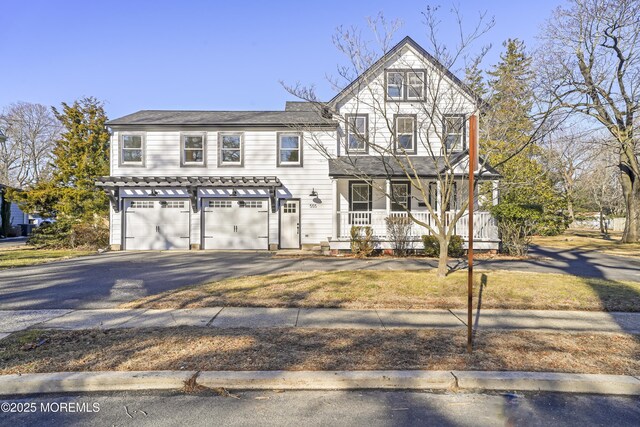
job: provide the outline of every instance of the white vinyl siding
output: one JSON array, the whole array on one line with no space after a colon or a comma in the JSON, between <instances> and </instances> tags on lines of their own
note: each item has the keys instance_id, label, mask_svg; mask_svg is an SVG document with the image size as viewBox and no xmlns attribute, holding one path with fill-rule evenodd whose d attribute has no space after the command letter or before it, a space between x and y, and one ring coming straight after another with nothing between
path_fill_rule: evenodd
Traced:
<instances>
[{"instance_id":1,"label":"white vinyl siding","mask_svg":"<svg viewBox=\"0 0 640 427\"><path fill-rule=\"evenodd\" d=\"M181 166L180 137L182 130L162 130L146 132L146 167L121 166L119 162L119 130L114 128L111 164L112 176L236 176L277 176L283 184L278 196L281 203L288 198L298 198L301 202L301 244L315 244L330 238L332 230L332 188L327 159L310 145L317 142L328 147L331 153L335 153L336 135L335 130L303 131L301 139L304 165L297 167L277 167L277 133L291 133L289 128L284 127L277 129L247 129L243 131L243 165L217 167L219 154L217 148L206 150L206 166L190 166L187 171ZM191 213L191 244L200 244L201 209ZM279 225L277 214L269 214L269 243L277 245ZM121 213L112 213L112 244L121 244L120 221ZM206 141L219 141L219 135L230 132L214 129L206 130ZM314 188L321 203L314 202L314 198L309 195ZM263 207L271 212L270 202Z\"/></svg>"}]
</instances>

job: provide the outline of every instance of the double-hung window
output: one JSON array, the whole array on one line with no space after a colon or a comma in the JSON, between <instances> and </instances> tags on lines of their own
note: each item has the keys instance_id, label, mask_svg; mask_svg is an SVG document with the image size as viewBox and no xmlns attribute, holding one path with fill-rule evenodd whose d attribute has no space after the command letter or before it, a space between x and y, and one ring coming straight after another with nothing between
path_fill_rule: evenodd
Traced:
<instances>
[{"instance_id":1,"label":"double-hung window","mask_svg":"<svg viewBox=\"0 0 640 427\"><path fill-rule=\"evenodd\" d=\"M243 134L239 133L221 133L219 136L219 166L243 166Z\"/></svg>"},{"instance_id":2,"label":"double-hung window","mask_svg":"<svg viewBox=\"0 0 640 427\"><path fill-rule=\"evenodd\" d=\"M464 149L464 135L465 125L464 116L460 115L450 115L444 117L444 129L443 129L445 148L446 151L458 151Z\"/></svg>"},{"instance_id":3,"label":"double-hung window","mask_svg":"<svg viewBox=\"0 0 640 427\"><path fill-rule=\"evenodd\" d=\"M387 73L387 85L386 89L387 99L392 100L399 100L403 99L404 95L404 72L398 71L391 71Z\"/></svg>"},{"instance_id":4,"label":"double-hung window","mask_svg":"<svg viewBox=\"0 0 640 427\"><path fill-rule=\"evenodd\" d=\"M183 165L188 166L192 165L201 166L205 165L205 134L202 133L198 134L181 134L182 156Z\"/></svg>"},{"instance_id":5,"label":"double-hung window","mask_svg":"<svg viewBox=\"0 0 640 427\"><path fill-rule=\"evenodd\" d=\"M422 70L387 70L386 75L386 99L390 101L425 101L425 79L426 73Z\"/></svg>"},{"instance_id":6,"label":"double-hung window","mask_svg":"<svg viewBox=\"0 0 640 427\"><path fill-rule=\"evenodd\" d=\"M300 134L296 133L278 133L278 166L302 166L302 138Z\"/></svg>"},{"instance_id":7,"label":"double-hung window","mask_svg":"<svg viewBox=\"0 0 640 427\"><path fill-rule=\"evenodd\" d=\"M416 116L396 116L395 121L395 126L396 152L403 153L416 153Z\"/></svg>"},{"instance_id":8,"label":"double-hung window","mask_svg":"<svg viewBox=\"0 0 640 427\"><path fill-rule=\"evenodd\" d=\"M417 72L408 71L407 74L407 95L406 93L407 100L424 100L424 90L425 86L424 77L425 73L421 71Z\"/></svg>"},{"instance_id":9,"label":"double-hung window","mask_svg":"<svg viewBox=\"0 0 640 427\"><path fill-rule=\"evenodd\" d=\"M140 133L124 133L120 135L121 157L121 165L144 165L144 134Z\"/></svg>"},{"instance_id":10,"label":"double-hung window","mask_svg":"<svg viewBox=\"0 0 640 427\"><path fill-rule=\"evenodd\" d=\"M346 148L348 153L367 152L368 125L368 115L346 115L347 126L347 146Z\"/></svg>"},{"instance_id":11,"label":"double-hung window","mask_svg":"<svg viewBox=\"0 0 640 427\"><path fill-rule=\"evenodd\" d=\"M391 183L391 210L403 212L410 208L409 201L410 196L409 191L409 183Z\"/></svg>"}]
</instances>

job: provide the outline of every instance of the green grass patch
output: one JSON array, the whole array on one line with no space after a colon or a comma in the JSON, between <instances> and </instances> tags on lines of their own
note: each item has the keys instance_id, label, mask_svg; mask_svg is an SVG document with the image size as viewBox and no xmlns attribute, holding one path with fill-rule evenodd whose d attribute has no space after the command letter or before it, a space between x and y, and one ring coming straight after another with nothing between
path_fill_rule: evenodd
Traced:
<instances>
[{"instance_id":1,"label":"green grass patch","mask_svg":"<svg viewBox=\"0 0 640 427\"><path fill-rule=\"evenodd\" d=\"M189 308L223 306L290 307L335 307L359 309L370 308L409 309L464 308L467 302L467 271L455 272L443 279L437 278L435 271L361 271L318 272L295 272L235 278L184 288L147 297L125 304L124 307L147 308ZM640 282L621 282L562 274L546 274L506 271L480 271L474 274L474 302L480 301L483 308L610 311L640 311Z\"/></svg>"}]
</instances>

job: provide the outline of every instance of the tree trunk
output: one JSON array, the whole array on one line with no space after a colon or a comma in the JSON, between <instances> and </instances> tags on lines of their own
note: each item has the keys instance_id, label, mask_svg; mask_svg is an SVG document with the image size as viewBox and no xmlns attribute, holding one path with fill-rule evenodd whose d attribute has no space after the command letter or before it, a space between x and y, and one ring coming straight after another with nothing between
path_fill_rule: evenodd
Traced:
<instances>
[{"instance_id":1,"label":"tree trunk","mask_svg":"<svg viewBox=\"0 0 640 427\"><path fill-rule=\"evenodd\" d=\"M573 206L573 202L571 198L569 197L567 197L567 208L569 217L571 221L571 223L575 222L575 215Z\"/></svg>"},{"instance_id":2,"label":"tree trunk","mask_svg":"<svg viewBox=\"0 0 640 427\"><path fill-rule=\"evenodd\" d=\"M601 234L605 234L606 232L604 225L604 216L603 209L604 208L600 207L599 218L600 230Z\"/></svg>"},{"instance_id":3,"label":"tree trunk","mask_svg":"<svg viewBox=\"0 0 640 427\"><path fill-rule=\"evenodd\" d=\"M622 242L629 243L633 243L640 242L640 177L633 171L638 167L636 159L633 152L628 153L622 152L620 162L621 176L620 176L625 203L626 215L625 227L622 238Z\"/></svg>"},{"instance_id":4,"label":"tree trunk","mask_svg":"<svg viewBox=\"0 0 640 427\"><path fill-rule=\"evenodd\" d=\"M640 242L640 186L639 177L632 181L628 175L623 173L622 175L623 191L625 201L626 213L626 217L625 226L622 238L622 242L629 243L635 243Z\"/></svg>"},{"instance_id":5,"label":"tree trunk","mask_svg":"<svg viewBox=\"0 0 640 427\"><path fill-rule=\"evenodd\" d=\"M448 257L448 239L445 237L439 237L439 241L440 249L438 266L437 273L437 278L443 278L447 276L448 270L448 263L447 265Z\"/></svg>"}]
</instances>

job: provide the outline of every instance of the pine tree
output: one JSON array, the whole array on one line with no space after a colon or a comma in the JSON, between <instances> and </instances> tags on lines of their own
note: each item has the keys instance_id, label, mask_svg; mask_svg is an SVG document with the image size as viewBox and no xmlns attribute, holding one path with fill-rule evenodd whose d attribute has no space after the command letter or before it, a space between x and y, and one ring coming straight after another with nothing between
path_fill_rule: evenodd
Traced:
<instances>
[{"instance_id":1,"label":"pine tree","mask_svg":"<svg viewBox=\"0 0 640 427\"><path fill-rule=\"evenodd\" d=\"M56 216L57 241L63 241L62 245L76 246L77 235L90 235L87 239L92 240L91 235L100 235L100 244L103 244L103 230L106 224L109 206L106 194L95 187L96 177L109 174L109 147L110 135L105 125L107 118L102 103L95 98L89 97L75 101L71 106L62 102L62 111L53 107L53 113L61 123L64 129L53 150L52 174L51 178L40 182L27 191L14 194L24 209L48 217ZM46 246L48 239L35 235L33 239ZM50 229L49 234L56 235ZM66 238L65 234L69 236L70 242Z\"/></svg>"},{"instance_id":2,"label":"pine tree","mask_svg":"<svg viewBox=\"0 0 640 427\"><path fill-rule=\"evenodd\" d=\"M488 74L490 78L488 84L490 94L489 101L492 110L484 116L486 131L481 146L484 155L490 164L495 165L503 177L500 182L500 205L496 212L503 215L507 212L517 211L519 216L527 211L536 225L533 231L546 234L560 233L565 227L565 219L562 212L565 204L539 159L541 148L531 142L533 127L531 116L533 101L531 58L526 53L524 42L515 39L509 39L504 43L505 51L500 57L500 61Z\"/></svg>"}]
</instances>

